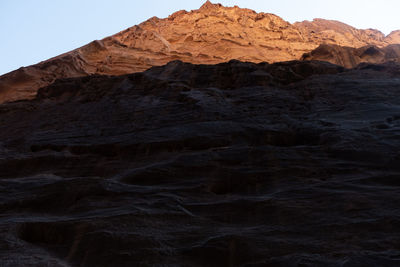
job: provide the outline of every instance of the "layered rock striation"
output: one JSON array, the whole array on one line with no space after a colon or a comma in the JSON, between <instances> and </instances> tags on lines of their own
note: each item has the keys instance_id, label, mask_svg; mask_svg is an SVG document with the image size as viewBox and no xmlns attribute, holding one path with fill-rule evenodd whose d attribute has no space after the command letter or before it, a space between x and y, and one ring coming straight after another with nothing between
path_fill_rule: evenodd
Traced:
<instances>
[{"instance_id":1,"label":"layered rock striation","mask_svg":"<svg viewBox=\"0 0 400 267\"><path fill-rule=\"evenodd\" d=\"M60 79L49 86L40 89L35 99L15 102L0 105L0 257L2 266L276 266L398 266L399 212L400 140L397 135L400 128L400 66L394 62L381 65L365 64L351 70L325 62L299 61L270 64L243 63L236 61L215 65L196 65L175 61L165 66L152 68L145 72L119 76L94 75L85 77Z\"/></svg>"},{"instance_id":2,"label":"layered rock striation","mask_svg":"<svg viewBox=\"0 0 400 267\"><path fill-rule=\"evenodd\" d=\"M185 11L179 11L164 19L154 18L99 41L95 41L83 47L35 65L22 68L0 77L0 102L14 101L21 99L30 99L34 97L38 89L48 85L60 78L78 77L96 74L107 75L119 75L143 71L153 66L163 65L174 60L179 60L196 64L215 64L228 61L232 59L257 63L262 62L276 62L300 59L304 53L308 53L317 48L322 44L328 44L357 48L373 45L379 49L391 44L399 43L398 32L394 32L386 37L377 30L360 30L339 22L319 19L292 24L273 14L261 13L237 7L225 7L219 4L211 4L208 0L200 9L189 12ZM334 58L328 61L346 66L350 65L341 64L342 60Z\"/></svg>"}]
</instances>

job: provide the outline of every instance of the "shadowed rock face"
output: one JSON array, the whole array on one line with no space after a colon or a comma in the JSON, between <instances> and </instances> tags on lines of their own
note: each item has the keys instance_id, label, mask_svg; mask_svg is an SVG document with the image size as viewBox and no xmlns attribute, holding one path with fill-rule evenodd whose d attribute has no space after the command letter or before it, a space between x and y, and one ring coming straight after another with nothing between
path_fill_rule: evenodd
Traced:
<instances>
[{"instance_id":1,"label":"shadowed rock face","mask_svg":"<svg viewBox=\"0 0 400 267\"><path fill-rule=\"evenodd\" d=\"M366 63L381 64L387 62L400 62L400 44L391 45L381 48L374 46L367 46L359 48L345 47L338 46L334 45L321 45L316 49L309 53L303 54L302 60L311 60L326 61L335 64L343 66L347 68L353 68L357 67L360 63Z\"/></svg>"},{"instance_id":2,"label":"shadowed rock face","mask_svg":"<svg viewBox=\"0 0 400 267\"><path fill-rule=\"evenodd\" d=\"M292 24L273 14L257 13L251 10L237 7L225 7L219 4L212 4L208 2L199 9L190 12L184 11L179 11L164 19L154 18L99 41L95 41L78 49L32 66L20 69L0 77L0 103L17 100L34 98L38 89L50 84L59 78L65 78L86 76L94 74L111 75L119 75L143 71L153 66L163 65L174 60L179 60L196 64L214 64L228 61L232 59L257 63L262 62L277 62L300 59L303 54L310 52L322 44L330 44L358 48L369 45L384 47L390 44L399 43L398 32L394 32L386 38L381 32L374 30L360 30L340 22L319 19ZM339 59L332 59L336 63L341 64Z\"/></svg>"},{"instance_id":3,"label":"shadowed rock face","mask_svg":"<svg viewBox=\"0 0 400 267\"><path fill-rule=\"evenodd\" d=\"M0 105L0 255L2 266L396 266L399 262L399 188L400 66L393 63L381 65L364 64L353 70L322 62L292 62L269 64L242 63L237 61L216 65L193 65L176 61L165 66L153 68L145 72L115 77L92 76L59 80L48 87L42 88L35 99Z\"/></svg>"}]
</instances>

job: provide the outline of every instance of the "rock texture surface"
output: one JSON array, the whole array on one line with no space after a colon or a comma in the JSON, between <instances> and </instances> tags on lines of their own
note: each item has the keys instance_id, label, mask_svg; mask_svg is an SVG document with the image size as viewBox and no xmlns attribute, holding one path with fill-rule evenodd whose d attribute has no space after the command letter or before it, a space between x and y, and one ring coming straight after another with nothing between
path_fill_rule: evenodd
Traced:
<instances>
[{"instance_id":1,"label":"rock texture surface","mask_svg":"<svg viewBox=\"0 0 400 267\"><path fill-rule=\"evenodd\" d=\"M10 101L33 98L39 88L49 85L59 78L77 77L96 74L117 75L143 71L153 66L163 65L174 60L180 60L197 64L214 64L228 61L233 59L258 63L263 62L276 62L300 59L304 53L308 53L315 49L322 44L330 44L355 48L371 45L381 48L393 43L400 43L399 32L394 32L386 38L381 32L374 30L360 30L339 22L319 19L292 24L273 14L257 13L251 10L237 7L225 7L219 4L213 4L206 2L200 9L189 12L181 11L175 13L165 19L152 18L141 24L99 41L95 41L81 48L32 66L20 69L0 77L0 103ZM332 62L342 62L333 58Z\"/></svg>"},{"instance_id":2,"label":"rock texture surface","mask_svg":"<svg viewBox=\"0 0 400 267\"><path fill-rule=\"evenodd\" d=\"M257 64L234 61L217 65L195 65L174 61L163 67L155 67L145 72L115 77L94 75L86 77L63 79L41 89L35 99L0 105L0 257L2 266L296 266L398 266L400 258L399 178L400 174L399 132L400 126L400 66L392 62L381 65L364 64L351 71L329 63L295 61L270 65L265 63Z\"/></svg>"},{"instance_id":3,"label":"rock texture surface","mask_svg":"<svg viewBox=\"0 0 400 267\"><path fill-rule=\"evenodd\" d=\"M385 46L396 40L393 38L386 38L382 32L373 29L361 30L341 22L332 20L319 19L315 19L312 21L306 21L295 23L293 26L297 28L307 40L317 44L333 44L337 45L357 48L368 45Z\"/></svg>"},{"instance_id":4,"label":"rock texture surface","mask_svg":"<svg viewBox=\"0 0 400 267\"><path fill-rule=\"evenodd\" d=\"M316 49L309 53L304 54L301 59L304 60L313 60L326 61L335 64L343 66L347 68L353 68L357 67L360 63L368 63L381 64L387 62L400 62L400 44L391 45L381 48L371 45L358 48L345 47L334 45L325 44L320 46Z\"/></svg>"}]
</instances>

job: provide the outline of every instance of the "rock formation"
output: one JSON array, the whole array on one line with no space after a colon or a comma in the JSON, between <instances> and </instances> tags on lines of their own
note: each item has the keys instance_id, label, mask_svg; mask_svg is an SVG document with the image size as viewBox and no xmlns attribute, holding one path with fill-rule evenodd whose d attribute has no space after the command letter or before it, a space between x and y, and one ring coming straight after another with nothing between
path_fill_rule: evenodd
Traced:
<instances>
[{"instance_id":1,"label":"rock formation","mask_svg":"<svg viewBox=\"0 0 400 267\"><path fill-rule=\"evenodd\" d=\"M400 65L392 62L379 65L363 64L351 70L325 62L298 61L269 64L244 63L236 61L215 65L196 65L175 61L165 66L154 67L145 72L118 76L95 75L76 78L65 78L39 90L34 99L0 105L0 257L2 266L219 266L397 266L399 259L400 220L399 215L400 140L398 136L400 125Z\"/></svg>"},{"instance_id":2,"label":"rock formation","mask_svg":"<svg viewBox=\"0 0 400 267\"><path fill-rule=\"evenodd\" d=\"M400 151L400 30L385 36L377 30L360 30L339 22L319 19L291 24L276 16L237 7L227 7L207 1L199 10L178 12L165 19L154 18L112 36L32 66L0 76L0 267L38 266L72 267L139 266L213 266L223 267L290 266L399 266L400 215Z\"/></svg>"},{"instance_id":3,"label":"rock formation","mask_svg":"<svg viewBox=\"0 0 400 267\"><path fill-rule=\"evenodd\" d=\"M290 24L274 14L258 13L251 10L237 7L225 7L219 4L211 4L208 0L200 9L189 12L185 11L179 11L164 19L154 17L141 24L99 41L95 41L83 47L35 65L22 68L0 77L0 103L22 99L32 99L39 88L49 85L57 79L62 78L86 76L95 74L118 75L142 71L154 66L163 65L171 61L176 60L198 64L215 64L228 61L232 59L257 63L262 62L276 62L300 59L304 53L308 53L323 44L330 44L355 48L372 45L382 48L390 44L399 43L399 33L395 32L387 37L375 30L359 30L340 22L317 19L311 22L306 21L300 23ZM342 61L334 58L331 62L339 63Z\"/></svg>"},{"instance_id":4,"label":"rock formation","mask_svg":"<svg viewBox=\"0 0 400 267\"><path fill-rule=\"evenodd\" d=\"M386 38L382 32L372 29L363 30L357 29L342 22L322 19L314 19L312 22L306 21L295 23L294 26L300 31L307 41L318 44L331 44L357 48L368 45L373 45L381 47L391 44L394 39Z\"/></svg>"},{"instance_id":5,"label":"rock formation","mask_svg":"<svg viewBox=\"0 0 400 267\"><path fill-rule=\"evenodd\" d=\"M386 38L386 40L388 43L395 44L399 44L400 42L400 30L399 30L391 32Z\"/></svg>"},{"instance_id":6,"label":"rock formation","mask_svg":"<svg viewBox=\"0 0 400 267\"><path fill-rule=\"evenodd\" d=\"M309 53L304 54L301 59L304 60L313 60L326 61L335 64L343 66L347 68L354 68L361 63L368 63L381 64L387 62L400 62L400 44L386 46L381 48L371 45L358 48L338 46L334 45L325 44L320 46L316 49Z\"/></svg>"}]
</instances>

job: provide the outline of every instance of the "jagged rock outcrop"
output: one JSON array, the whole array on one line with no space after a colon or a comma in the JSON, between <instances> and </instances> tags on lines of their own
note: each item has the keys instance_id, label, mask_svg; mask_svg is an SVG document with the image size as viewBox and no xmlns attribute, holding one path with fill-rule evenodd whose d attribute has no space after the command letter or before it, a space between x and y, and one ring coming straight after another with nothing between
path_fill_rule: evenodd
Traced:
<instances>
[{"instance_id":1,"label":"jagged rock outcrop","mask_svg":"<svg viewBox=\"0 0 400 267\"><path fill-rule=\"evenodd\" d=\"M0 264L5 267L27 266L255 266L398 266L399 215L400 140L398 136L400 125L400 65L393 63L378 65L365 64L351 70L324 62L244 63L236 61L215 65L196 65L175 61L165 66L152 68L146 72L119 76L92 76L62 79L40 90L34 100L0 104Z\"/></svg>"},{"instance_id":2,"label":"jagged rock outcrop","mask_svg":"<svg viewBox=\"0 0 400 267\"><path fill-rule=\"evenodd\" d=\"M357 48L371 44L380 47L393 43L400 43L396 32L386 38L383 34L375 30L359 30L343 23L318 19L311 22L296 23L292 25L276 15L264 13L257 13L251 10L237 7L227 7L207 1L199 10L177 12L165 19L152 18L141 24L99 41L95 41L81 48L33 66L22 68L0 77L0 103L2 102L33 98L39 88L50 84L59 78L64 78L90 75L94 74L117 75L143 71L153 66L162 65L174 60L180 60L197 64L215 64L228 61L232 59L253 62L276 62L300 59L303 54L312 51L322 44L332 44Z\"/></svg>"}]
</instances>

